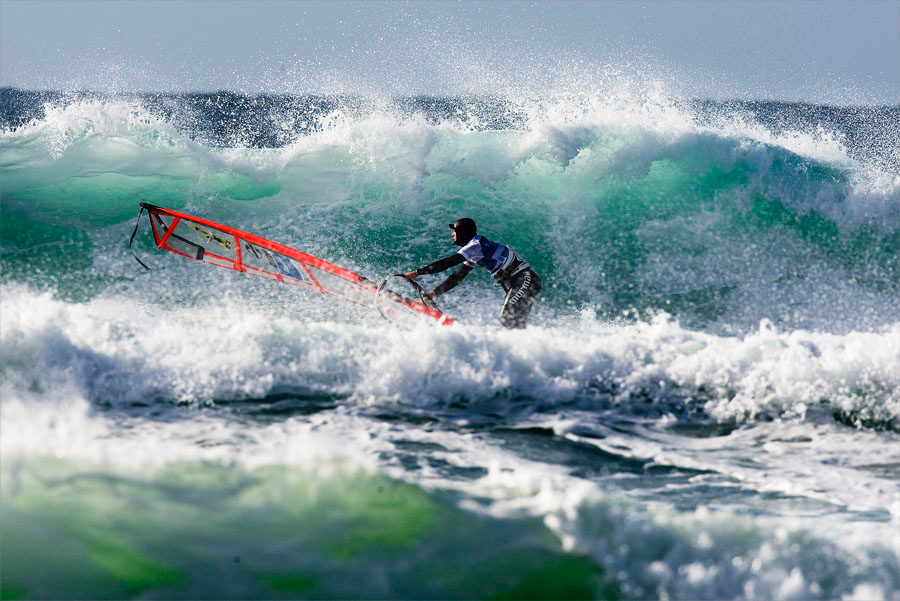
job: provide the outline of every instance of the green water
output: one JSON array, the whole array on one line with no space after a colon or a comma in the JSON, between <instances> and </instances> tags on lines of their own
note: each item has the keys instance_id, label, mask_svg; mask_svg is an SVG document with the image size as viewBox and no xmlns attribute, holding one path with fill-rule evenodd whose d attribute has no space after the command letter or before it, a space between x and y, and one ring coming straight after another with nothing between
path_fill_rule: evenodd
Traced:
<instances>
[{"instance_id":1,"label":"green water","mask_svg":"<svg viewBox=\"0 0 900 601\"><path fill-rule=\"evenodd\" d=\"M450 590L454 598L522 599L619 598L617 587L593 561L563 552L557 539L537 520L495 520L461 511L450 494L428 494L421 489L374 474L331 465L331 476L281 465L248 470L207 463L170 464L158 471L138 474L47 458L4 469L0 546L3 558L2 598L129 598L145 596L219 598L446 598Z\"/></svg>"}]
</instances>

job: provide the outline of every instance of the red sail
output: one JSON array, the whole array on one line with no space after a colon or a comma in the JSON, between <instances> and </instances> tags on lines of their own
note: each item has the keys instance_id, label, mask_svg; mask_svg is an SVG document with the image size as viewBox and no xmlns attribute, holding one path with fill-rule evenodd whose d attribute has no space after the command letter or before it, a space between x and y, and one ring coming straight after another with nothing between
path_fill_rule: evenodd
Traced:
<instances>
[{"instance_id":1,"label":"red sail","mask_svg":"<svg viewBox=\"0 0 900 601\"><path fill-rule=\"evenodd\" d=\"M292 285L311 287L322 293L336 295L354 303L374 308L378 289L377 285L362 276L308 254L255 235L204 219L141 202L141 207L148 211L156 244L159 248L207 263ZM394 293L380 296L383 314L399 318L410 314L430 318L443 325L450 325L454 320L424 303L407 299Z\"/></svg>"}]
</instances>

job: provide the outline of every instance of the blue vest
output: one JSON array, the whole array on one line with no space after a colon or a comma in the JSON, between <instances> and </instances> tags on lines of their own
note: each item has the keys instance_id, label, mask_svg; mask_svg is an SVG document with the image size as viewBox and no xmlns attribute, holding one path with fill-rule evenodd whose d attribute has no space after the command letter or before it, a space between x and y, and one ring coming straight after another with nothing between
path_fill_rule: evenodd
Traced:
<instances>
[{"instance_id":1,"label":"blue vest","mask_svg":"<svg viewBox=\"0 0 900 601\"><path fill-rule=\"evenodd\" d=\"M501 271L504 267L513 267L513 271L505 275L511 276L530 266L518 254L507 246L490 240L480 235L476 235L464 246L458 252L465 258L465 265L470 267L479 266L488 270L493 276L498 277L504 275Z\"/></svg>"}]
</instances>

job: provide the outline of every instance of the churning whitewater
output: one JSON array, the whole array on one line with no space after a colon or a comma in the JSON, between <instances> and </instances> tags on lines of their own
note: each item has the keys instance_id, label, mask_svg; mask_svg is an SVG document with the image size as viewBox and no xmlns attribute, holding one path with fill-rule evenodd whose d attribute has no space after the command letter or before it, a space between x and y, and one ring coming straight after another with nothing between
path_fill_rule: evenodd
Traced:
<instances>
[{"instance_id":1,"label":"churning whitewater","mask_svg":"<svg viewBox=\"0 0 900 601\"><path fill-rule=\"evenodd\" d=\"M114 96L2 90L0 94L0 194L2 198L2 316L0 320L0 542L3 598L252 597L483 598L900 599L900 108L848 108L772 103L719 103L578 94L525 98L395 98L205 94ZM146 271L127 252L140 201L179 210L266 237L377 280L454 253L446 224L465 215L529 259L544 288L526 330L506 331L495 320L504 295L487 274L475 272L439 301L455 325L398 327L367 308L157 251L145 222L134 241ZM442 280L436 275L420 278L430 290Z\"/></svg>"}]
</instances>

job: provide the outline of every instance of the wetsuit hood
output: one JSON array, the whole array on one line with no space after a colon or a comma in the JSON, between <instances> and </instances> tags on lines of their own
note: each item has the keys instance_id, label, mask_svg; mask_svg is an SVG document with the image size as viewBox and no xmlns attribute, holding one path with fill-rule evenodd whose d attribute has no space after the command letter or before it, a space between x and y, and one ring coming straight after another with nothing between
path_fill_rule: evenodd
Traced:
<instances>
[{"instance_id":1,"label":"wetsuit hood","mask_svg":"<svg viewBox=\"0 0 900 601\"><path fill-rule=\"evenodd\" d=\"M464 246L477 234L477 228L474 220L467 218L462 218L453 223L449 224L449 227L455 231L457 235L454 244L458 246Z\"/></svg>"}]
</instances>

